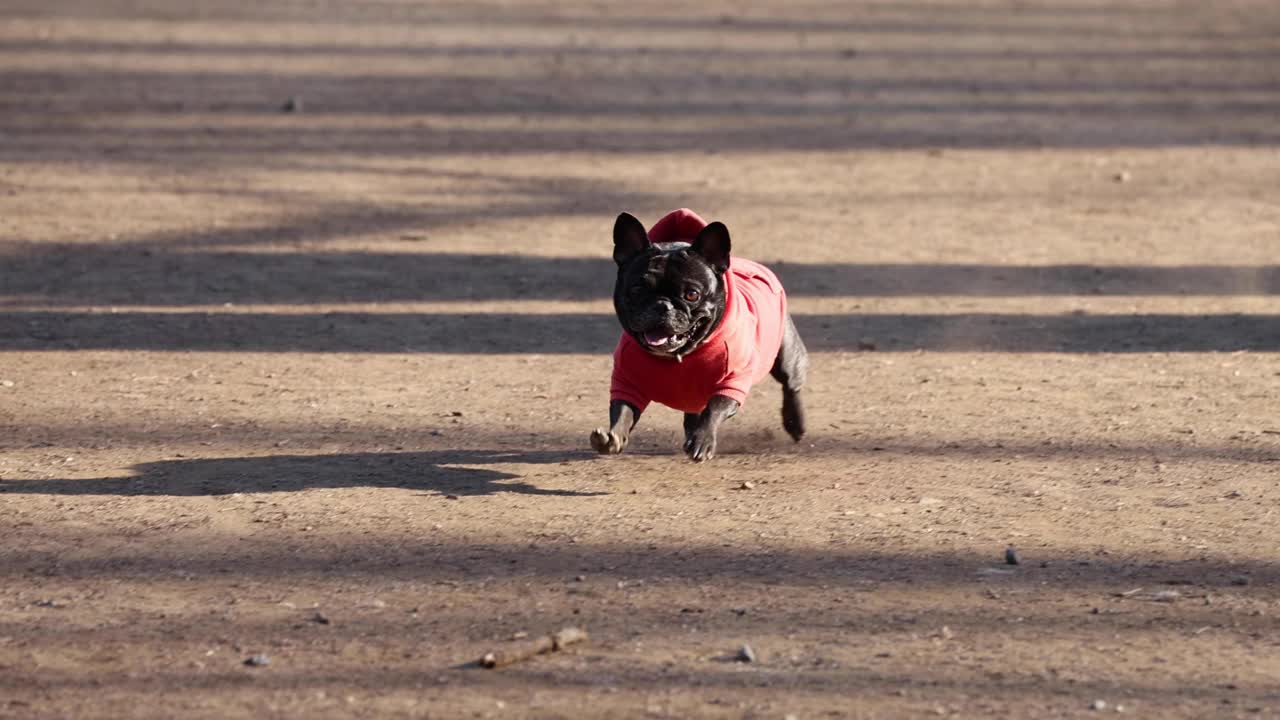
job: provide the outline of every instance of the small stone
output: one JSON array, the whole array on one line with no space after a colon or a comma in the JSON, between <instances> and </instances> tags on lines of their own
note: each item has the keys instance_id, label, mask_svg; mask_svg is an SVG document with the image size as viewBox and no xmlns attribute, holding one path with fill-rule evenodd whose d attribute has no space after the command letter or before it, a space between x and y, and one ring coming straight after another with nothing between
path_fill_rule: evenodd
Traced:
<instances>
[{"instance_id":1,"label":"small stone","mask_svg":"<svg viewBox=\"0 0 1280 720\"><path fill-rule=\"evenodd\" d=\"M877 348L877 343L871 338L864 337L858 340L856 346L859 351L875 351Z\"/></svg>"},{"instance_id":2,"label":"small stone","mask_svg":"<svg viewBox=\"0 0 1280 720\"><path fill-rule=\"evenodd\" d=\"M1128 183L1131 179L1131 173L1127 171L1122 171L1113 175L1113 180L1118 183Z\"/></svg>"},{"instance_id":3,"label":"small stone","mask_svg":"<svg viewBox=\"0 0 1280 720\"><path fill-rule=\"evenodd\" d=\"M320 612L316 612L312 618L313 622L324 625L328 625L331 624L331 620L326 616Z\"/></svg>"},{"instance_id":4,"label":"small stone","mask_svg":"<svg viewBox=\"0 0 1280 720\"><path fill-rule=\"evenodd\" d=\"M281 110L288 113L301 112L303 111L303 101L301 96L291 96L281 105Z\"/></svg>"},{"instance_id":5,"label":"small stone","mask_svg":"<svg viewBox=\"0 0 1280 720\"><path fill-rule=\"evenodd\" d=\"M1097 711L1102 711L1107 709L1107 703L1103 700L1099 699L1092 702L1090 709Z\"/></svg>"},{"instance_id":6,"label":"small stone","mask_svg":"<svg viewBox=\"0 0 1280 720\"><path fill-rule=\"evenodd\" d=\"M575 582L583 582L587 579L585 575L578 575L574 578Z\"/></svg>"},{"instance_id":7,"label":"small stone","mask_svg":"<svg viewBox=\"0 0 1280 720\"><path fill-rule=\"evenodd\" d=\"M1009 565L1020 565L1020 558L1015 548L1009 546L1005 551L1005 562Z\"/></svg>"},{"instance_id":8,"label":"small stone","mask_svg":"<svg viewBox=\"0 0 1280 720\"><path fill-rule=\"evenodd\" d=\"M1178 591L1174 590L1164 590L1152 594L1151 599L1157 602L1174 602L1181 598L1182 594Z\"/></svg>"},{"instance_id":9,"label":"small stone","mask_svg":"<svg viewBox=\"0 0 1280 720\"><path fill-rule=\"evenodd\" d=\"M750 645L744 644L739 649L735 657L735 661L746 663L753 663L757 662L757 657Z\"/></svg>"},{"instance_id":10,"label":"small stone","mask_svg":"<svg viewBox=\"0 0 1280 720\"><path fill-rule=\"evenodd\" d=\"M1235 576L1230 579L1230 584L1236 586L1245 586L1249 585L1251 581L1249 577L1242 575L1238 575L1240 576Z\"/></svg>"},{"instance_id":11,"label":"small stone","mask_svg":"<svg viewBox=\"0 0 1280 720\"><path fill-rule=\"evenodd\" d=\"M750 481L743 481L740 485L738 489L743 490L749 490L754 488L755 484Z\"/></svg>"},{"instance_id":12,"label":"small stone","mask_svg":"<svg viewBox=\"0 0 1280 720\"><path fill-rule=\"evenodd\" d=\"M244 661L244 665L252 667L262 667L270 665L271 661L270 657L265 654L256 654L251 656Z\"/></svg>"},{"instance_id":13,"label":"small stone","mask_svg":"<svg viewBox=\"0 0 1280 720\"><path fill-rule=\"evenodd\" d=\"M11 380L0 380L0 386L7 388L11 388L15 386L15 382Z\"/></svg>"},{"instance_id":14,"label":"small stone","mask_svg":"<svg viewBox=\"0 0 1280 720\"><path fill-rule=\"evenodd\" d=\"M447 494L446 496L445 494L445 499L452 500L458 500L459 496L455 494Z\"/></svg>"}]
</instances>

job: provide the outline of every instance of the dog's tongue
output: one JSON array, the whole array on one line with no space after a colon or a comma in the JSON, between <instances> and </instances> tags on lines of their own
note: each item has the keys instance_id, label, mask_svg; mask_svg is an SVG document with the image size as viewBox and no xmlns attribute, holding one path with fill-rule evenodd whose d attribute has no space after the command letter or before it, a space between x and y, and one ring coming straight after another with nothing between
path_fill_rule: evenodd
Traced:
<instances>
[{"instance_id":1,"label":"dog's tongue","mask_svg":"<svg viewBox=\"0 0 1280 720\"><path fill-rule=\"evenodd\" d=\"M654 347L665 345L671 338L671 336L665 334L660 331L652 330L644 332L644 338L647 344Z\"/></svg>"}]
</instances>

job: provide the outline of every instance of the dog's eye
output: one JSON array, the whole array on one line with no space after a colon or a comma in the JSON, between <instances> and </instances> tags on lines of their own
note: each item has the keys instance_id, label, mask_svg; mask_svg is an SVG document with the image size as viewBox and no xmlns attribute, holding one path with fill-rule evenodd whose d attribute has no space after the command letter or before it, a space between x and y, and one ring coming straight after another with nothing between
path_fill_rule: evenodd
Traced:
<instances>
[{"instance_id":1,"label":"dog's eye","mask_svg":"<svg viewBox=\"0 0 1280 720\"><path fill-rule=\"evenodd\" d=\"M685 291L683 295L684 300L691 303L696 302L700 299L701 293L696 290L691 289Z\"/></svg>"}]
</instances>

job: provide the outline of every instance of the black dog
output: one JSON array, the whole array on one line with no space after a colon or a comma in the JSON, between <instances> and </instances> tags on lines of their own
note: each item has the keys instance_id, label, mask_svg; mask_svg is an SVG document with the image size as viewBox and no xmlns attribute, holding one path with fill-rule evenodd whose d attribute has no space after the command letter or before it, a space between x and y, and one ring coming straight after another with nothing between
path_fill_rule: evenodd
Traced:
<instances>
[{"instance_id":1,"label":"black dog","mask_svg":"<svg viewBox=\"0 0 1280 720\"><path fill-rule=\"evenodd\" d=\"M805 432L804 410L800 394L808 369L808 354L787 310L785 292L774 274L762 265L738 257L731 260L728 228L718 222L708 225L692 211L681 209L668 214L648 232L635 217L623 212L613 226L614 258L619 268L613 302L624 332L614 352L609 429L597 428L590 436L591 446L601 454L618 454L626 447L631 430L651 400L684 412L685 452L695 462L714 457L718 425L735 414L752 386L769 373L783 385L782 419L785 431L797 442Z\"/></svg>"}]
</instances>

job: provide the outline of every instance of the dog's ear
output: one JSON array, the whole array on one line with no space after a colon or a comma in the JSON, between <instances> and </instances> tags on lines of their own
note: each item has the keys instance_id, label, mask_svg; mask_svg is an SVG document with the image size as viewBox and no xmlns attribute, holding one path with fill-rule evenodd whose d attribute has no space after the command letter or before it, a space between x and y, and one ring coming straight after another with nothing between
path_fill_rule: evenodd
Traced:
<instances>
[{"instance_id":1,"label":"dog's ear","mask_svg":"<svg viewBox=\"0 0 1280 720\"><path fill-rule=\"evenodd\" d=\"M720 222L713 222L705 227L699 234L693 244L691 249L700 255L720 273L727 271L730 261L730 251L731 245L730 236L726 226Z\"/></svg>"},{"instance_id":2,"label":"dog's ear","mask_svg":"<svg viewBox=\"0 0 1280 720\"><path fill-rule=\"evenodd\" d=\"M613 231L613 239L614 245L613 256L615 261L620 267L636 255L650 247L650 243L644 226L633 216L623 211L616 219Z\"/></svg>"}]
</instances>

